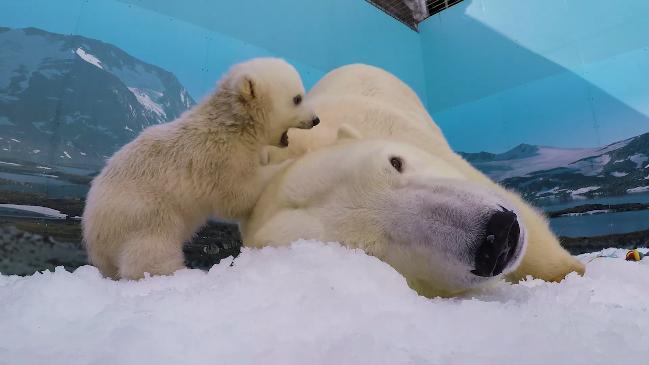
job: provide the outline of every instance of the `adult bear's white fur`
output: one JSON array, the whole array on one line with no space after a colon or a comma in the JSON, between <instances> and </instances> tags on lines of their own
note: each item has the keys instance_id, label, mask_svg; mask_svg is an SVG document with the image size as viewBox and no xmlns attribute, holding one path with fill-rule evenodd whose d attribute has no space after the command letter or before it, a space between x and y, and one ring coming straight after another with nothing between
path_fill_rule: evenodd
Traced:
<instances>
[{"instance_id":1,"label":"adult bear's white fur","mask_svg":"<svg viewBox=\"0 0 649 365\"><path fill-rule=\"evenodd\" d=\"M268 154L281 143L282 136L290 127L311 128L316 120L313 111L299 101L304 94L304 89L297 71L282 59L264 58L235 65L221 80L216 91L175 121L147 128L134 140L126 145L113 156L99 175L92 182L83 216L83 237L90 261L105 275L115 278L141 278L145 272L152 274L168 274L185 266L181 246L212 215L228 219L240 219L249 213L266 183L283 166L279 165L265 166Z\"/></svg>"},{"instance_id":2,"label":"adult bear's white fur","mask_svg":"<svg viewBox=\"0 0 649 365\"><path fill-rule=\"evenodd\" d=\"M428 234L420 228L435 223L436 217L425 217L426 212L416 205L416 190L431 202L442 201L445 211L441 213L441 219L458 223L469 234L473 225L457 213L462 209L468 218L478 211L502 205L516 212L527 242L527 249L523 257L507 269L509 279L517 280L528 275L546 280L559 280L572 271L584 273L584 266L561 247L542 216L516 194L507 191L481 173L452 151L440 130L434 123L414 92L397 78L379 68L363 65L350 65L332 71L313 88L308 97L322 121L321 126L309 131L291 131L289 148L272 157L281 159L296 157L296 161L284 172L277 176L262 195L250 218L241 225L245 244L250 246L283 245L300 238L340 242L351 247L358 247L386 261L406 277L410 285L424 295L453 295L480 284L480 279L471 280L466 257L473 254L470 247L460 252L456 246L471 244L462 240L462 230L454 230L451 235L442 233L429 239L426 246L408 245L408 241ZM406 165L410 159L418 161L416 171L407 179L399 181L389 177L388 153L403 153ZM418 219L429 219L419 225L410 222ZM467 204L443 200L448 199L464 200ZM405 186L412 190L398 191ZM406 203L400 204L400 195ZM431 226L433 233L439 227Z\"/></svg>"}]
</instances>

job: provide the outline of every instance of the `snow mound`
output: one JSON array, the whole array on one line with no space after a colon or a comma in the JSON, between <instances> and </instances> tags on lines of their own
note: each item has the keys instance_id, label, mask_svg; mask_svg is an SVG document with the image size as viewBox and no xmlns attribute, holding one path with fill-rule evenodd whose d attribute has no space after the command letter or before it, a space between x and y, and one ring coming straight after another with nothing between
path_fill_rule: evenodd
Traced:
<instances>
[{"instance_id":1,"label":"snow mound","mask_svg":"<svg viewBox=\"0 0 649 365\"><path fill-rule=\"evenodd\" d=\"M532 279L516 285L500 282L471 296L454 299L425 299L409 289L404 279L388 265L357 250L350 250L335 244L301 241L285 248L246 249L232 264L224 261L207 272L183 269L170 277L154 277L135 282L102 279L96 269L86 265L70 274L61 269L28 277L0 276L0 359L10 364L206 364L583 364L645 364L649 355L649 291L647 285L649 258L639 262L627 262L622 259L625 251L607 250L605 259L593 254L581 257L588 265L588 274L582 278L573 273L559 285Z\"/></svg>"}]
</instances>

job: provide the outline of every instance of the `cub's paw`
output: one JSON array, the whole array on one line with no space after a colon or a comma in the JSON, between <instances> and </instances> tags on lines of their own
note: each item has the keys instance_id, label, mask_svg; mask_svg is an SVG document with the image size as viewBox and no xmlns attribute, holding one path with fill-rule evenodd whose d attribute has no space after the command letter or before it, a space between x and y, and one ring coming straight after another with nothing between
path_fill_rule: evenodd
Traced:
<instances>
[{"instance_id":1,"label":"cub's paw","mask_svg":"<svg viewBox=\"0 0 649 365\"><path fill-rule=\"evenodd\" d=\"M287 148L282 148L274 146L268 145L261 148L260 154L260 162L261 166L263 166L279 164L288 160L291 159L290 153Z\"/></svg>"},{"instance_id":2,"label":"cub's paw","mask_svg":"<svg viewBox=\"0 0 649 365\"><path fill-rule=\"evenodd\" d=\"M363 138L360 132L350 125L345 123L339 127L339 128L337 132L337 140L359 140Z\"/></svg>"}]
</instances>

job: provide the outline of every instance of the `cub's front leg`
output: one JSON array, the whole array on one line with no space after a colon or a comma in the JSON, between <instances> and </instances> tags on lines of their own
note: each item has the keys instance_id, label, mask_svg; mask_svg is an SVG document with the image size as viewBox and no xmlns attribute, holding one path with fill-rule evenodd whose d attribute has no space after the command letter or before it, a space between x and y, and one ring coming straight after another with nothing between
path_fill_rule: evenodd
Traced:
<instances>
[{"instance_id":1,"label":"cub's front leg","mask_svg":"<svg viewBox=\"0 0 649 365\"><path fill-rule=\"evenodd\" d=\"M269 145L262 147L260 154L260 162L261 166L266 166L280 164L288 160L293 160L288 148L284 147L284 148Z\"/></svg>"}]
</instances>

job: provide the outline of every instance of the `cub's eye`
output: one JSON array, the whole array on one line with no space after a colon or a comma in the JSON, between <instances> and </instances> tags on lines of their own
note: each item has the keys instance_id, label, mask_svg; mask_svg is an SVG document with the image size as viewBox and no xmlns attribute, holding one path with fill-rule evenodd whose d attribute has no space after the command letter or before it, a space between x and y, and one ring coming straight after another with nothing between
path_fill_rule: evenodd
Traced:
<instances>
[{"instance_id":1,"label":"cub's eye","mask_svg":"<svg viewBox=\"0 0 649 365\"><path fill-rule=\"evenodd\" d=\"M395 170L401 173L403 169L403 161L401 158L397 157L391 157L390 160L391 165L395 168Z\"/></svg>"},{"instance_id":2,"label":"cub's eye","mask_svg":"<svg viewBox=\"0 0 649 365\"><path fill-rule=\"evenodd\" d=\"M298 95L293 98L293 101L295 105L299 105L302 101L302 96L300 95Z\"/></svg>"}]
</instances>

